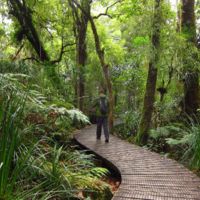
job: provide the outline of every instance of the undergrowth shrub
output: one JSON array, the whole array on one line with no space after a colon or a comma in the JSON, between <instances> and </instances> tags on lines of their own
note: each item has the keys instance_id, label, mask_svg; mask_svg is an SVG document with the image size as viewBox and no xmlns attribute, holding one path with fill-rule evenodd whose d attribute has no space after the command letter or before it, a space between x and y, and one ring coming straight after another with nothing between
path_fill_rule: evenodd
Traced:
<instances>
[{"instance_id":1,"label":"undergrowth shrub","mask_svg":"<svg viewBox=\"0 0 200 200\"><path fill-rule=\"evenodd\" d=\"M182 134L182 129L181 124L175 123L177 124L172 124L156 128L157 129L151 129L150 132L148 143L147 147L154 151L161 153L164 153L176 151L176 149L172 149L167 142L167 138L181 138Z\"/></svg>"},{"instance_id":2,"label":"undergrowth shrub","mask_svg":"<svg viewBox=\"0 0 200 200\"><path fill-rule=\"evenodd\" d=\"M154 127L163 126L164 126L169 123L174 122L176 122L178 117L180 114L179 106L181 99L177 97L177 98L170 99L170 101L159 102L155 102L154 107L154 112L152 117L152 121L154 125Z\"/></svg>"},{"instance_id":3,"label":"undergrowth shrub","mask_svg":"<svg viewBox=\"0 0 200 200\"><path fill-rule=\"evenodd\" d=\"M187 125L182 131L182 137L176 138L168 138L167 141L168 144L173 147L177 147L182 150L181 156L182 160L185 164L189 166L193 169L200 170L200 126L199 122L194 122L191 118L190 121Z\"/></svg>"},{"instance_id":4,"label":"undergrowth shrub","mask_svg":"<svg viewBox=\"0 0 200 200\"><path fill-rule=\"evenodd\" d=\"M120 122L119 124L115 126L115 133L120 137L124 139L127 139L131 137L131 138L135 136L137 132L139 123L140 115L137 111L128 111L126 112L120 116Z\"/></svg>"},{"instance_id":5,"label":"undergrowth shrub","mask_svg":"<svg viewBox=\"0 0 200 200\"><path fill-rule=\"evenodd\" d=\"M54 98L49 98L36 78L26 72L25 68L19 67L15 73L11 73L13 67L1 69L0 77L0 168L0 200L25 200L30 199L34 200L55 199L59 200L70 199L89 199L96 195L96 199L108 199L104 195L105 191L110 191L109 186L100 180L109 172L106 169L95 167L92 156L75 150L69 145L69 139L71 135L71 130L81 127L89 122L88 118L81 112L75 109L71 103L65 102L61 96L55 94ZM49 92L52 93L53 89L52 87Z\"/></svg>"},{"instance_id":6,"label":"undergrowth shrub","mask_svg":"<svg viewBox=\"0 0 200 200\"><path fill-rule=\"evenodd\" d=\"M26 178L28 175L30 184L32 184L32 188L38 191L34 194L36 199L42 199L44 194L48 192L51 198L61 199L68 197L68 199L72 199L80 197L80 195L86 198L95 193L101 194L108 186L99 179L104 176L108 173L106 169L100 168L95 167L92 161L91 155L87 155L78 151L66 150L62 147L57 147L57 145L53 146L49 145L49 141L43 141L38 147L33 157L33 161L29 167L26 171ZM25 189L23 185L22 184L23 192Z\"/></svg>"},{"instance_id":7,"label":"undergrowth shrub","mask_svg":"<svg viewBox=\"0 0 200 200\"><path fill-rule=\"evenodd\" d=\"M150 134L147 147L154 151L165 154L166 153L176 159L179 160L185 164L193 169L200 170L200 125L197 120L190 119L182 123L176 123L157 128L150 131Z\"/></svg>"},{"instance_id":8,"label":"undergrowth shrub","mask_svg":"<svg viewBox=\"0 0 200 200\"><path fill-rule=\"evenodd\" d=\"M20 136L21 138L20 132L21 122L23 110L24 103L15 98L14 93L8 94L3 97L1 92L0 111L0 197L3 199L11 199L15 189L17 181L25 166L26 158L22 161L20 157L13 167L14 162L15 158L15 154L21 144L20 141Z\"/></svg>"}]
</instances>

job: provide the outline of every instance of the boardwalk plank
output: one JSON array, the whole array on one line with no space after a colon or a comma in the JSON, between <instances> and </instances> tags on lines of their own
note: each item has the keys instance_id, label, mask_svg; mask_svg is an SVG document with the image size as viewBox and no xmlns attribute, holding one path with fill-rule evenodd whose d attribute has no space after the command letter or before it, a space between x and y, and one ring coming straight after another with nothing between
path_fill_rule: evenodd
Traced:
<instances>
[{"instance_id":1,"label":"boardwalk plank","mask_svg":"<svg viewBox=\"0 0 200 200\"><path fill-rule=\"evenodd\" d=\"M108 144L105 143L103 138L99 141L96 140L95 130L95 126L90 126L80 131L75 135L75 139L83 146L93 152L110 162L118 169L121 175L122 179L121 185L118 190L114 195L113 200L126 200L133 199L137 200L141 199L150 200L200 200L200 178L184 167L175 161L161 156L160 155L137 146L133 145L121 140L114 136L110 136L110 143Z\"/></svg>"}]
</instances>

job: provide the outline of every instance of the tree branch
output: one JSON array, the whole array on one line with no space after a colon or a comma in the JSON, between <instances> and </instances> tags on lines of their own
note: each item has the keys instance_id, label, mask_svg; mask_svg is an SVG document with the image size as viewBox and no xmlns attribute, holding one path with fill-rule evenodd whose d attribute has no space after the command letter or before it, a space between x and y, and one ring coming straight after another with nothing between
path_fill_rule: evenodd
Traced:
<instances>
[{"instance_id":1,"label":"tree branch","mask_svg":"<svg viewBox=\"0 0 200 200\"><path fill-rule=\"evenodd\" d=\"M112 16L108 14L110 8L114 6L118 3L120 3L124 0L119 0L115 2L107 7L104 13L101 13L96 16L93 17L93 19L97 19L101 17L102 16L106 16L112 19Z\"/></svg>"},{"instance_id":2,"label":"tree branch","mask_svg":"<svg viewBox=\"0 0 200 200\"><path fill-rule=\"evenodd\" d=\"M72 13L74 20L74 22L75 20L77 24L78 24L82 23L80 21L80 19L77 8L75 6L73 3L74 2L70 0L68 1L70 6L72 9ZM76 4L75 1L74 3Z\"/></svg>"},{"instance_id":3,"label":"tree branch","mask_svg":"<svg viewBox=\"0 0 200 200\"><path fill-rule=\"evenodd\" d=\"M15 61L17 57L23 48L24 47L24 43L21 44L21 45L14 56L12 57L12 61Z\"/></svg>"},{"instance_id":4,"label":"tree branch","mask_svg":"<svg viewBox=\"0 0 200 200\"><path fill-rule=\"evenodd\" d=\"M40 60L36 59L38 58L32 57L28 57L23 59L22 60L22 61L31 60L35 61L39 63L41 63Z\"/></svg>"},{"instance_id":5,"label":"tree branch","mask_svg":"<svg viewBox=\"0 0 200 200\"><path fill-rule=\"evenodd\" d=\"M62 59L63 54L68 51L65 51L65 48L71 46L75 45L77 43L68 43L64 45L63 42L63 37L62 39L62 43L59 57L57 57L59 58L50 62L53 64L60 62Z\"/></svg>"},{"instance_id":6,"label":"tree branch","mask_svg":"<svg viewBox=\"0 0 200 200\"><path fill-rule=\"evenodd\" d=\"M72 0L75 4L84 14L86 16L89 18L90 18L90 16L82 7L77 1L78 0Z\"/></svg>"},{"instance_id":7,"label":"tree branch","mask_svg":"<svg viewBox=\"0 0 200 200\"><path fill-rule=\"evenodd\" d=\"M112 18L111 14L110 16L106 11L105 13L101 13L96 16L93 17L93 19L97 19L101 17L102 16L106 16L110 18L111 20Z\"/></svg>"}]
</instances>

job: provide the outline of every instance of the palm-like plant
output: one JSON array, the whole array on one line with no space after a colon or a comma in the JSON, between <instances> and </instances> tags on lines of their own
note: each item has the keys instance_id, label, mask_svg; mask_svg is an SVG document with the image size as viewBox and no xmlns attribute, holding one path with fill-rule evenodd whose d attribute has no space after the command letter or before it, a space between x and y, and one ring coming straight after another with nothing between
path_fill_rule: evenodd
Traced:
<instances>
[{"instance_id":1,"label":"palm-like plant","mask_svg":"<svg viewBox=\"0 0 200 200\"><path fill-rule=\"evenodd\" d=\"M15 185L17 179L20 174L20 173L24 166L23 165L24 162L18 162L14 164L15 154L17 150L20 145L20 129L19 131L23 110L24 105L23 101L19 101L12 92L10 95L5 98L7 99L1 99L1 107L0 114L1 112L0 121L0 161L1 165L0 172L0 196L8 196L8 197L13 194L13 192Z\"/></svg>"},{"instance_id":2,"label":"palm-like plant","mask_svg":"<svg viewBox=\"0 0 200 200\"><path fill-rule=\"evenodd\" d=\"M37 143L30 141L28 143L26 138L28 135L28 140L33 140L29 136L34 134L29 134L37 127L32 123L30 127L24 126L24 114L32 108L39 113L43 113L44 117L50 112L57 113L56 126L65 129L63 125L68 119L70 127L74 123L81 124L85 124L89 123L88 119L84 114L77 110L68 108L63 106L57 106L52 102L47 102L48 100L36 84L32 88L28 83L29 79L33 79L24 67L21 74L21 68L17 69L16 73L12 74L12 67L6 68L0 73L0 200L25 200L30 199L35 200L60 199L78 199L78 194L85 192L90 193L95 191L97 193L102 191L108 186L99 179L107 173L107 170L100 168L96 168L92 161L92 156L74 150L70 151L58 146L53 139L47 138L43 135L42 139L36 138ZM23 82L23 77L26 80Z\"/></svg>"}]
</instances>

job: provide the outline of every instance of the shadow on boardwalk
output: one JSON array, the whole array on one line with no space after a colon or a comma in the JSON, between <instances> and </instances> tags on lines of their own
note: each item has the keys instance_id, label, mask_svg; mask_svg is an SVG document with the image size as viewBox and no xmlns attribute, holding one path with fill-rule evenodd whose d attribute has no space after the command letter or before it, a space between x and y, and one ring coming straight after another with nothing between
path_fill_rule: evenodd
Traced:
<instances>
[{"instance_id":1,"label":"shadow on boardwalk","mask_svg":"<svg viewBox=\"0 0 200 200\"><path fill-rule=\"evenodd\" d=\"M175 161L161 156L158 154L154 153L132 144L126 142L121 140L114 136L110 136L110 143L105 143L103 137L101 141L96 141L95 126L91 126L81 130L79 133L78 132L75 136L76 141L80 144L108 161L113 164L113 167L118 170L121 175L122 182L118 190L114 195L113 200L124 200L135 199L156 200L200 200L200 180L197 176L181 165Z\"/></svg>"}]
</instances>

